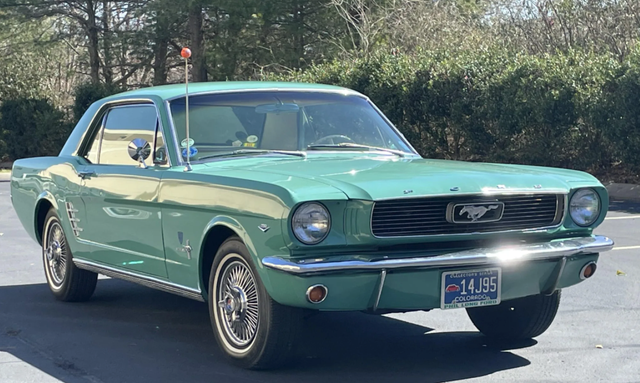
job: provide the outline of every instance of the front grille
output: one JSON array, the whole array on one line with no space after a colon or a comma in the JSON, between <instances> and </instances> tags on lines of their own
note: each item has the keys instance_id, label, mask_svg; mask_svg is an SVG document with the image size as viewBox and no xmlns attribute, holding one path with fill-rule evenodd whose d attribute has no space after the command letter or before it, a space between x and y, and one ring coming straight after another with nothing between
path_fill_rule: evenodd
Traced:
<instances>
[{"instance_id":1,"label":"front grille","mask_svg":"<svg viewBox=\"0 0 640 383\"><path fill-rule=\"evenodd\" d=\"M522 194L518 195L468 196L396 199L376 202L374 206L371 224L373 235L379 237L421 236L497 232L501 231L533 229L558 225L562 219L564 207L564 195L558 194ZM470 204L500 202L504 203L503 215L500 220L492 222L458 223L452 223L447 220L447 210L458 204Z\"/></svg>"}]
</instances>

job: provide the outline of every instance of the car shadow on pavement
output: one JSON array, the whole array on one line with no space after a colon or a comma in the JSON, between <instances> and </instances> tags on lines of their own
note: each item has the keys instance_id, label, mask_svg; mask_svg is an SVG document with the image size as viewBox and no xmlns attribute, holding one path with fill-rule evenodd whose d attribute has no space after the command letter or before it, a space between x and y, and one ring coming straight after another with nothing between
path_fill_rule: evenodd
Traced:
<instances>
[{"instance_id":1,"label":"car shadow on pavement","mask_svg":"<svg viewBox=\"0 0 640 383\"><path fill-rule=\"evenodd\" d=\"M81 382L200 382L253 381L270 382L383 381L418 380L422 382L449 381L477 377L529 365L528 360L509 352L510 349L533 346L537 342L529 341L515 345L492 344L476 332L435 333L432 329L388 317L355 313L322 313L308 318L299 341L298 359L290 368L274 371L246 371L228 364L218 349L210 327L207 308L205 304L117 280L101 279L93 299L84 303L64 303L55 301L45 284L0 287L0 352L6 352L64 383Z\"/></svg>"},{"instance_id":2,"label":"car shadow on pavement","mask_svg":"<svg viewBox=\"0 0 640 383\"><path fill-rule=\"evenodd\" d=\"M620 201L610 201L609 206L609 211L616 211L628 213L633 214L640 214L640 202Z\"/></svg>"}]
</instances>

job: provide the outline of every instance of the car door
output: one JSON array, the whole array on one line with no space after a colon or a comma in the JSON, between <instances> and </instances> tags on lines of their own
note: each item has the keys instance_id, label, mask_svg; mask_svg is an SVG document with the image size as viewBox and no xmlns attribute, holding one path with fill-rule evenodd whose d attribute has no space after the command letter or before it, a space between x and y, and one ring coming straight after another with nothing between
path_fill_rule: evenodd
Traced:
<instances>
[{"instance_id":1,"label":"car door","mask_svg":"<svg viewBox=\"0 0 640 383\"><path fill-rule=\"evenodd\" d=\"M160 154L164 142L155 104L139 104L117 105L107 110L85 158L88 163L77 171L82 177L81 198L84 204L84 221L80 238L91 247L91 259L115 267L154 276L167 277L161 225L161 211L157 200L160 180L166 167ZM142 139L149 143L153 154L142 164L132 159L128 149L134 139Z\"/></svg>"}]
</instances>

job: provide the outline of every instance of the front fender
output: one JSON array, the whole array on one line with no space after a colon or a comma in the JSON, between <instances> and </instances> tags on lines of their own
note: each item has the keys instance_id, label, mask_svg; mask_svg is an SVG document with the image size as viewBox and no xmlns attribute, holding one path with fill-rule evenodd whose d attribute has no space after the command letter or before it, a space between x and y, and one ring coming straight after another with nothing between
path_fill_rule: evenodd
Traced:
<instances>
[{"instance_id":1,"label":"front fender","mask_svg":"<svg viewBox=\"0 0 640 383\"><path fill-rule=\"evenodd\" d=\"M237 236L241 238L249 250L253 257L256 253L254 245L243 226L235 219L231 217L227 216L217 216L208 223L203 232L201 239L201 243L204 243L208 234L209 234L212 229L222 226L227 228L234 232ZM253 260L257 262L257 258Z\"/></svg>"},{"instance_id":2,"label":"front fender","mask_svg":"<svg viewBox=\"0 0 640 383\"><path fill-rule=\"evenodd\" d=\"M280 224L277 220L270 221L256 217L242 217L243 222L235 218L224 215L220 215L213 218L206 226L202 233L201 244L205 244L208 237L213 231L222 228L232 232L242 240L248 250L256 270L267 291L271 294L272 286L269 276L270 274L263 264L261 259L274 254L288 254L288 250L285 243ZM201 246L198 265L200 282L204 283L204 259L207 255L205 252L205 246ZM265 231L258 226L265 225L269 228Z\"/></svg>"}]
</instances>

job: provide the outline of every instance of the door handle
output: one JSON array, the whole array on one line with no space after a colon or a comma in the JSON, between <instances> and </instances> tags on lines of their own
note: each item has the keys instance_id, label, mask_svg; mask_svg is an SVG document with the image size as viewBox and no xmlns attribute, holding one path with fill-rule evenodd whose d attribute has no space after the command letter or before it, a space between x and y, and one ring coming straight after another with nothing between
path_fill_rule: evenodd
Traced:
<instances>
[{"instance_id":1,"label":"door handle","mask_svg":"<svg viewBox=\"0 0 640 383\"><path fill-rule=\"evenodd\" d=\"M83 179L89 178L96 175L95 171L89 170L82 170L77 172L78 177L82 178Z\"/></svg>"}]
</instances>

